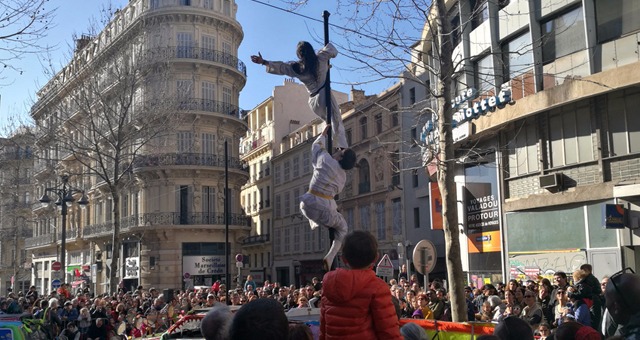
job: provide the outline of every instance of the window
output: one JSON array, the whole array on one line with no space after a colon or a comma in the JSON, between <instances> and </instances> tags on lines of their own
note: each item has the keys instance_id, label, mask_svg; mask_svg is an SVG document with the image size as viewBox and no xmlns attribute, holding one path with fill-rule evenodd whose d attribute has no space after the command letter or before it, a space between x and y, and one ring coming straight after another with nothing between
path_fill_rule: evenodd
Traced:
<instances>
[{"instance_id":1,"label":"window","mask_svg":"<svg viewBox=\"0 0 640 340\"><path fill-rule=\"evenodd\" d=\"M270 186L267 186L266 189L265 206L266 207L270 207Z\"/></svg>"},{"instance_id":2,"label":"window","mask_svg":"<svg viewBox=\"0 0 640 340\"><path fill-rule=\"evenodd\" d=\"M608 107L607 116L610 136L609 139L611 153L610 156L617 156L640 152L640 119L637 118L637 108L640 107L640 91L634 90L619 91L612 94L608 95Z\"/></svg>"},{"instance_id":3,"label":"window","mask_svg":"<svg viewBox=\"0 0 640 340\"><path fill-rule=\"evenodd\" d=\"M550 150L551 156L551 167L556 167L588 161L594 160L591 130L590 107L583 101L582 106L570 105L551 111L549 119L551 146Z\"/></svg>"},{"instance_id":4,"label":"window","mask_svg":"<svg viewBox=\"0 0 640 340\"><path fill-rule=\"evenodd\" d=\"M301 228L297 227L294 227L293 251L295 252L299 252L300 250L300 242L301 244L300 235Z\"/></svg>"},{"instance_id":5,"label":"window","mask_svg":"<svg viewBox=\"0 0 640 340\"><path fill-rule=\"evenodd\" d=\"M160 6L159 5L160 0L150 0L150 9L156 9Z\"/></svg>"},{"instance_id":6,"label":"window","mask_svg":"<svg viewBox=\"0 0 640 340\"><path fill-rule=\"evenodd\" d=\"M282 215L282 210L281 212L282 207L281 200L281 196L279 195L275 195L275 216L276 218L280 218Z\"/></svg>"},{"instance_id":7,"label":"window","mask_svg":"<svg viewBox=\"0 0 640 340\"><path fill-rule=\"evenodd\" d=\"M311 168L310 163L310 151L305 151L303 154L303 174L307 174L310 173Z\"/></svg>"},{"instance_id":8,"label":"window","mask_svg":"<svg viewBox=\"0 0 640 340\"><path fill-rule=\"evenodd\" d=\"M214 222L215 214L216 199L215 192L215 186L202 186L202 210L205 215L204 220L209 224L217 224Z\"/></svg>"},{"instance_id":9,"label":"window","mask_svg":"<svg viewBox=\"0 0 640 340\"><path fill-rule=\"evenodd\" d=\"M313 234L312 233L313 231L309 228L304 228L304 251L307 252L311 252L312 250L312 238Z\"/></svg>"},{"instance_id":10,"label":"window","mask_svg":"<svg viewBox=\"0 0 640 340\"><path fill-rule=\"evenodd\" d=\"M375 119L376 129L376 133L378 134L382 133L383 128L382 119L382 114L376 114Z\"/></svg>"},{"instance_id":11,"label":"window","mask_svg":"<svg viewBox=\"0 0 640 340\"><path fill-rule=\"evenodd\" d=\"M191 0L180 0L180 4L183 6L190 6L191 4Z\"/></svg>"},{"instance_id":12,"label":"window","mask_svg":"<svg viewBox=\"0 0 640 340\"><path fill-rule=\"evenodd\" d=\"M358 192L359 194L368 193L370 190L370 171L369 166L367 160L363 159L359 162L358 174L359 180L359 188Z\"/></svg>"},{"instance_id":13,"label":"window","mask_svg":"<svg viewBox=\"0 0 640 340\"><path fill-rule=\"evenodd\" d=\"M375 205L376 218L377 230L377 237L379 241L381 240L385 240L386 238L386 232L385 209L385 203L386 202L382 201L380 202L376 202Z\"/></svg>"},{"instance_id":14,"label":"window","mask_svg":"<svg viewBox=\"0 0 640 340\"><path fill-rule=\"evenodd\" d=\"M176 85L177 93L179 98L183 101L188 101L192 96L193 98L193 82L190 80L177 80Z\"/></svg>"},{"instance_id":15,"label":"window","mask_svg":"<svg viewBox=\"0 0 640 340\"><path fill-rule=\"evenodd\" d=\"M205 155L214 155L215 153L215 138L214 134L210 133L202 133L201 148L202 154Z\"/></svg>"},{"instance_id":16,"label":"window","mask_svg":"<svg viewBox=\"0 0 640 340\"><path fill-rule=\"evenodd\" d=\"M227 87L223 87L222 92L222 96L223 96L222 100L224 108L222 113L229 114L230 114L232 110L231 106L232 100L232 93L231 89Z\"/></svg>"},{"instance_id":17,"label":"window","mask_svg":"<svg viewBox=\"0 0 640 340\"><path fill-rule=\"evenodd\" d=\"M274 255L280 255L281 253L281 245L282 241L281 236L281 231L282 230L278 229L274 231L274 236L273 241L275 245L274 246Z\"/></svg>"},{"instance_id":18,"label":"window","mask_svg":"<svg viewBox=\"0 0 640 340\"><path fill-rule=\"evenodd\" d=\"M290 163L287 159L284 164L284 181L287 182L290 180Z\"/></svg>"},{"instance_id":19,"label":"window","mask_svg":"<svg viewBox=\"0 0 640 340\"><path fill-rule=\"evenodd\" d=\"M288 216L291 215L291 203L290 194L289 192L285 192L284 195L284 216Z\"/></svg>"},{"instance_id":20,"label":"window","mask_svg":"<svg viewBox=\"0 0 640 340\"><path fill-rule=\"evenodd\" d=\"M299 213L300 211L298 201L299 203L300 195L300 188L295 188L293 191L293 201L294 199L293 205L294 203L293 209L294 213Z\"/></svg>"},{"instance_id":21,"label":"window","mask_svg":"<svg viewBox=\"0 0 640 340\"><path fill-rule=\"evenodd\" d=\"M347 223L349 233L350 232L354 230L354 222L355 224L354 218L355 220L354 213L354 208L348 208L347 210L346 208L345 214L344 216Z\"/></svg>"},{"instance_id":22,"label":"window","mask_svg":"<svg viewBox=\"0 0 640 340\"><path fill-rule=\"evenodd\" d=\"M474 63L474 81L478 90L482 94L494 90L494 83L493 56L491 54L478 58Z\"/></svg>"},{"instance_id":23,"label":"window","mask_svg":"<svg viewBox=\"0 0 640 340\"><path fill-rule=\"evenodd\" d=\"M281 182L281 170L280 165L276 165L278 166L275 166L274 175L274 183L275 185L279 185Z\"/></svg>"},{"instance_id":24,"label":"window","mask_svg":"<svg viewBox=\"0 0 640 340\"><path fill-rule=\"evenodd\" d=\"M193 34L189 32L177 32L177 48L176 52L178 58L193 58Z\"/></svg>"},{"instance_id":25,"label":"window","mask_svg":"<svg viewBox=\"0 0 640 340\"><path fill-rule=\"evenodd\" d=\"M412 184L414 188L418 187L419 185L419 179L417 170L413 170L412 173Z\"/></svg>"},{"instance_id":26,"label":"window","mask_svg":"<svg viewBox=\"0 0 640 340\"><path fill-rule=\"evenodd\" d=\"M627 34L640 30L640 3L636 0L618 0L614 1L606 0L595 0L595 7L597 31L597 37L598 43L601 43L618 38Z\"/></svg>"},{"instance_id":27,"label":"window","mask_svg":"<svg viewBox=\"0 0 640 340\"><path fill-rule=\"evenodd\" d=\"M202 90L201 88L202 93L203 107L205 111L207 111L211 112L214 110L215 90L214 83L206 81L201 82Z\"/></svg>"},{"instance_id":28,"label":"window","mask_svg":"<svg viewBox=\"0 0 640 340\"><path fill-rule=\"evenodd\" d=\"M299 177L300 176L299 169L300 168L299 163L299 157L297 156L296 155L293 159L293 177L294 179Z\"/></svg>"},{"instance_id":29,"label":"window","mask_svg":"<svg viewBox=\"0 0 640 340\"><path fill-rule=\"evenodd\" d=\"M472 18L472 28L475 28L481 25L483 22L488 21L489 17L488 0L471 0L471 5L473 9Z\"/></svg>"},{"instance_id":30,"label":"window","mask_svg":"<svg viewBox=\"0 0 640 340\"><path fill-rule=\"evenodd\" d=\"M451 35L451 40L452 46L455 48L460 42L461 38L460 17L458 12L457 14L457 10L454 10L449 15L450 19ZM455 6L454 5L454 9L457 7Z\"/></svg>"},{"instance_id":31,"label":"window","mask_svg":"<svg viewBox=\"0 0 640 340\"><path fill-rule=\"evenodd\" d=\"M420 208L417 208L417 207L413 209L414 229L415 228L420 228Z\"/></svg>"},{"instance_id":32,"label":"window","mask_svg":"<svg viewBox=\"0 0 640 340\"><path fill-rule=\"evenodd\" d=\"M203 0L203 6L205 9L209 9L212 10L213 8L213 0Z\"/></svg>"},{"instance_id":33,"label":"window","mask_svg":"<svg viewBox=\"0 0 640 340\"><path fill-rule=\"evenodd\" d=\"M393 106L390 110L391 114L391 126L394 127L398 126L399 124L399 118L397 110L397 106Z\"/></svg>"},{"instance_id":34,"label":"window","mask_svg":"<svg viewBox=\"0 0 640 340\"><path fill-rule=\"evenodd\" d=\"M284 253L289 253L290 251L290 228L286 227L284 229L284 241L283 239L284 245Z\"/></svg>"},{"instance_id":35,"label":"window","mask_svg":"<svg viewBox=\"0 0 640 340\"><path fill-rule=\"evenodd\" d=\"M208 60L210 61L214 61L216 46L216 41L214 36L206 35L202 35L201 40L201 55L202 59Z\"/></svg>"},{"instance_id":36,"label":"window","mask_svg":"<svg viewBox=\"0 0 640 340\"><path fill-rule=\"evenodd\" d=\"M368 138L367 119L367 117L362 117L359 122L360 122L361 134L361 139L363 140Z\"/></svg>"},{"instance_id":37,"label":"window","mask_svg":"<svg viewBox=\"0 0 640 340\"><path fill-rule=\"evenodd\" d=\"M412 105L416 103L416 92L415 87L413 87L409 89L409 104Z\"/></svg>"},{"instance_id":38,"label":"window","mask_svg":"<svg viewBox=\"0 0 640 340\"><path fill-rule=\"evenodd\" d=\"M396 151L391 153L392 173L392 184L395 185L400 185L400 169L399 152L397 149Z\"/></svg>"},{"instance_id":39,"label":"window","mask_svg":"<svg viewBox=\"0 0 640 340\"><path fill-rule=\"evenodd\" d=\"M362 207L361 205L359 209L360 213L360 222L361 230L369 231L371 230L370 221L371 218L370 213L370 206L368 205L363 205Z\"/></svg>"},{"instance_id":40,"label":"window","mask_svg":"<svg viewBox=\"0 0 640 340\"><path fill-rule=\"evenodd\" d=\"M182 131L177 133L177 152L181 153L185 153L192 152L193 140L193 133L189 131Z\"/></svg>"},{"instance_id":41,"label":"window","mask_svg":"<svg viewBox=\"0 0 640 340\"><path fill-rule=\"evenodd\" d=\"M347 129L345 133L346 133L347 144L350 145L352 144L352 131L351 129Z\"/></svg>"},{"instance_id":42,"label":"window","mask_svg":"<svg viewBox=\"0 0 640 340\"><path fill-rule=\"evenodd\" d=\"M229 0L223 0L223 13L226 15L231 15L231 1Z\"/></svg>"},{"instance_id":43,"label":"window","mask_svg":"<svg viewBox=\"0 0 640 340\"><path fill-rule=\"evenodd\" d=\"M582 8L578 7L550 20L542 23L542 54L544 63L552 62L556 59L584 49L586 44L585 35L584 19L582 13Z\"/></svg>"},{"instance_id":44,"label":"window","mask_svg":"<svg viewBox=\"0 0 640 340\"><path fill-rule=\"evenodd\" d=\"M393 235L401 235L402 233L402 211L401 198L396 198L392 200L392 211Z\"/></svg>"},{"instance_id":45,"label":"window","mask_svg":"<svg viewBox=\"0 0 640 340\"><path fill-rule=\"evenodd\" d=\"M511 79L512 79L530 70L533 66L533 49L529 32L526 32L510 40L503 45L503 60L505 68L504 73Z\"/></svg>"},{"instance_id":46,"label":"window","mask_svg":"<svg viewBox=\"0 0 640 340\"><path fill-rule=\"evenodd\" d=\"M508 151L509 177L513 177L539 171L538 140L539 139L536 126L532 120L526 122L522 122L522 126L519 126L508 133L507 137L508 139L507 147Z\"/></svg>"}]
</instances>

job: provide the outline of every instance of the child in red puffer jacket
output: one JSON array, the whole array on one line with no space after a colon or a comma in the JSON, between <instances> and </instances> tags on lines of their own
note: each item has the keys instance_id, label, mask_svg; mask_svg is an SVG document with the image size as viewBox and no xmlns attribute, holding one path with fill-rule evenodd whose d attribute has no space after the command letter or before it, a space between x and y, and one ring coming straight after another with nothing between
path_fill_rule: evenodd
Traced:
<instances>
[{"instance_id":1,"label":"child in red puffer jacket","mask_svg":"<svg viewBox=\"0 0 640 340\"><path fill-rule=\"evenodd\" d=\"M398 318L391 297L390 289L386 283L375 275L372 266L377 259L378 250L377 241L373 235L365 231L354 231L345 237L342 253L342 257L348 268L339 268L324 275L323 282L320 327L320 340L347 339L378 339L401 340Z\"/></svg>"}]
</instances>

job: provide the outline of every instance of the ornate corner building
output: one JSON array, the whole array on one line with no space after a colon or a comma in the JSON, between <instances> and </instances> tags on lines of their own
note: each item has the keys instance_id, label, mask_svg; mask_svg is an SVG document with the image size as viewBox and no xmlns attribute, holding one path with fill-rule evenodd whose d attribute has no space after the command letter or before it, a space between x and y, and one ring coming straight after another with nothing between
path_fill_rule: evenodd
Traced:
<instances>
[{"instance_id":1,"label":"ornate corner building","mask_svg":"<svg viewBox=\"0 0 640 340\"><path fill-rule=\"evenodd\" d=\"M25 240L25 246L33 259L32 281L41 292L49 291L55 279L100 293L115 290L109 284L110 271L115 268L119 284L129 290L139 285L161 289L179 289L212 283L225 277L225 225L229 225L229 253L240 253L240 240L249 233L251 221L241 212L240 190L249 177L248 169L240 160L239 141L248 128L237 102L246 81L246 67L236 56L243 37L242 27L236 19L237 4L232 0L133 0L113 14L106 26L98 35L78 38L73 58L39 92L31 114L37 125L34 176L36 198L60 185L60 174L69 175L69 186L87 194L90 203L84 211L76 204L69 204L64 226L59 212L49 207L36 207L33 235ZM51 269L51 263L58 259L61 248L66 250L66 262L61 274ZM61 229L66 227L66 238L61 240Z\"/></svg>"}]
</instances>

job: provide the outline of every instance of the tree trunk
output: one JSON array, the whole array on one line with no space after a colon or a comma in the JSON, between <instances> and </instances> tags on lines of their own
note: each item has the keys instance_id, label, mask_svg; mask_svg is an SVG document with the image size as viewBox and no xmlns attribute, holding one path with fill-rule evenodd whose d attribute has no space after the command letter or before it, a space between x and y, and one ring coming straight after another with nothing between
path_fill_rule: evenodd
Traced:
<instances>
[{"instance_id":1,"label":"tree trunk","mask_svg":"<svg viewBox=\"0 0 640 340\"><path fill-rule=\"evenodd\" d=\"M443 0L436 0L437 12L437 21L440 67L438 89L438 131L439 135L438 184L442 197L442 210L446 252L446 260L449 289L451 295L452 321L457 322L467 321L467 314L466 299L464 293L464 284L465 280L462 268L459 238L457 210L457 201L455 177L455 159L452 134L451 93L451 86L453 71L452 59L451 30L446 14L446 8Z\"/></svg>"},{"instance_id":2,"label":"tree trunk","mask_svg":"<svg viewBox=\"0 0 640 340\"><path fill-rule=\"evenodd\" d=\"M119 278L117 274L120 269L119 267L120 253L120 216L119 203L120 199L118 191L114 189L111 193L112 197L113 205L112 209L113 223L112 248L112 260L109 281L109 289L110 293L118 292L119 284Z\"/></svg>"}]
</instances>

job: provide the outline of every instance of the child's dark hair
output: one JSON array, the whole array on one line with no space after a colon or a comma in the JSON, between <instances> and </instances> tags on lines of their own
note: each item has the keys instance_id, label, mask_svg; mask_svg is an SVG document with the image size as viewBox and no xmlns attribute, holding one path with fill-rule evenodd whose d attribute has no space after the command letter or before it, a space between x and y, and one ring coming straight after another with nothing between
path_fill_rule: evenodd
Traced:
<instances>
[{"instance_id":1,"label":"child's dark hair","mask_svg":"<svg viewBox=\"0 0 640 340\"><path fill-rule=\"evenodd\" d=\"M351 149L345 149L341 160L338 161L340 165L343 170L348 170L352 169L355 165L356 161L356 156L355 152Z\"/></svg>"},{"instance_id":2,"label":"child's dark hair","mask_svg":"<svg viewBox=\"0 0 640 340\"><path fill-rule=\"evenodd\" d=\"M342 253L344 258L351 268L360 269L368 267L375 261L378 254L378 245L374 236L370 233L365 231L358 230L350 233L345 237Z\"/></svg>"}]
</instances>

